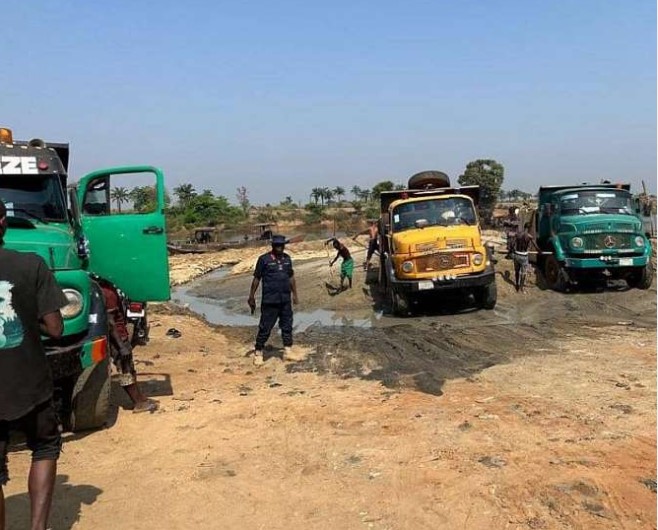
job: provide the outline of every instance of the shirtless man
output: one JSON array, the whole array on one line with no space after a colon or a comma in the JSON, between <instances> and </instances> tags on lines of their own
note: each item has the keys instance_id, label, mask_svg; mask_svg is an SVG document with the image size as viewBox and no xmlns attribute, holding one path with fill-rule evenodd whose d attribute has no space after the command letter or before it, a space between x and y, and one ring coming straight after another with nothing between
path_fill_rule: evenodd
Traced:
<instances>
[{"instance_id":1,"label":"shirtless man","mask_svg":"<svg viewBox=\"0 0 658 530\"><path fill-rule=\"evenodd\" d=\"M364 263L364 270L368 270L370 266L370 261L375 252L379 252L378 228L378 224L377 220L371 220L368 228L357 234L352 238L355 242L358 236L368 234L369 236L369 241L366 259Z\"/></svg>"}]
</instances>

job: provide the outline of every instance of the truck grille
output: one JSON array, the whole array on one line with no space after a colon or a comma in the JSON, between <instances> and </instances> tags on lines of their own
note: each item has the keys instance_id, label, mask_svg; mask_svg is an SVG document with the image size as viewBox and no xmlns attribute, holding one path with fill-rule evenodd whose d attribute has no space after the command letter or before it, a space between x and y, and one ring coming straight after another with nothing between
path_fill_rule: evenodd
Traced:
<instances>
[{"instance_id":1,"label":"truck grille","mask_svg":"<svg viewBox=\"0 0 658 530\"><path fill-rule=\"evenodd\" d=\"M589 234L584 236L585 249L590 250L600 250L631 249L633 248L632 239L632 235L616 233L612 234L604 234Z\"/></svg>"},{"instance_id":2,"label":"truck grille","mask_svg":"<svg viewBox=\"0 0 658 530\"><path fill-rule=\"evenodd\" d=\"M469 254L457 253L443 253L424 257L416 258L416 270L419 272L426 272L447 270L468 267L470 264Z\"/></svg>"},{"instance_id":3,"label":"truck grille","mask_svg":"<svg viewBox=\"0 0 658 530\"><path fill-rule=\"evenodd\" d=\"M582 234L589 234L603 232L618 232L631 233L635 231L634 223L622 223L607 222L605 223L592 223L587 225L582 228Z\"/></svg>"},{"instance_id":4,"label":"truck grille","mask_svg":"<svg viewBox=\"0 0 658 530\"><path fill-rule=\"evenodd\" d=\"M457 248L464 248L469 246L469 241L466 239L446 239L446 248L452 249Z\"/></svg>"}]
</instances>

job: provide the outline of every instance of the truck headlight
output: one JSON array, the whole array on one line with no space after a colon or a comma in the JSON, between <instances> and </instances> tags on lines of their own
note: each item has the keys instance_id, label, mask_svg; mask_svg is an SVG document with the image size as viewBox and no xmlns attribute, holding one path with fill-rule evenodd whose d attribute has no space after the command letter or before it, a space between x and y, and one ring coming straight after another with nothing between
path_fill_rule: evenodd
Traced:
<instances>
[{"instance_id":1,"label":"truck headlight","mask_svg":"<svg viewBox=\"0 0 658 530\"><path fill-rule=\"evenodd\" d=\"M402 265L402 271L406 273L410 273L413 271L414 267L413 262L411 261L404 261Z\"/></svg>"},{"instance_id":2,"label":"truck headlight","mask_svg":"<svg viewBox=\"0 0 658 530\"><path fill-rule=\"evenodd\" d=\"M73 318L77 316L82 312L83 306L83 299L81 294L77 290L71 289L64 289L63 291L69 303L61 309L61 313L64 318Z\"/></svg>"},{"instance_id":3,"label":"truck headlight","mask_svg":"<svg viewBox=\"0 0 658 530\"><path fill-rule=\"evenodd\" d=\"M570 242L572 247L575 248L582 248L584 244L583 238L579 237L573 237Z\"/></svg>"},{"instance_id":4,"label":"truck headlight","mask_svg":"<svg viewBox=\"0 0 658 530\"><path fill-rule=\"evenodd\" d=\"M645 242L644 238L641 236L636 236L635 238L635 242L636 246L644 246Z\"/></svg>"},{"instance_id":5,"label":"truck headlight","mask_svg":"<svg viewBox=\"0 0 658 530\"><path fill-rule=\"evenodd\" d=\"M472 255L472 261L473 265L478 266L480 266L483 262L483 255L479 253L476 253Z\"/></svg>"}]
</instances>

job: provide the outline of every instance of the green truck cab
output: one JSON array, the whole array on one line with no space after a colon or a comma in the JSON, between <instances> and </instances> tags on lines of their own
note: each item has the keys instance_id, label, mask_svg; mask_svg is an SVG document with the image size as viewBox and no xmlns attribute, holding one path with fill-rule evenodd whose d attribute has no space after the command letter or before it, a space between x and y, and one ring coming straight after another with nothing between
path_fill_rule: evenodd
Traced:
<instances>
[{"instance_id":1,"label":"green truck cab","mask_svg":"<svg viewBox=\"0 0 658 530\"><path fill-rule=\"evenodd\" d=\"M542 270L548 287L555 290L563 290L573 284L577 285L598 279L624 279L631 288L648 289L652 283L653 273L650 260L652 250L651 245L645 234L628 184L602 184L596 185L548 186L539 188L538 207L532 216L531 229L541 251L534 258L538 268Z\"/></svg>"},{"instance_id":2,"label":"green truck cab","mask_svg":"<svg viewBox=\"0 0 658 530\"><path fill-rule=\"evenodd\" d=\"M101 290L97 280L104 279L122 291L130 302L167 301L170 296L164 213L164 182L161 170L150 166L120 167L96 171L82 178L73 186L68 185L69 144L47 144L41 140L14 141L9 129L0 129L0 198L7 207L7 230L4 240L4 248L39 254L50 267L69 302L62 310L64 330L61 340L43 339L55 383L55 400L66 428L76 431L100 427L107 422L110 406L110 366L107 319ZM118 213L111 210L110 188L114 175L151 173L155 184L156 207L149 213Z\"/></svg>"}]
</instances>

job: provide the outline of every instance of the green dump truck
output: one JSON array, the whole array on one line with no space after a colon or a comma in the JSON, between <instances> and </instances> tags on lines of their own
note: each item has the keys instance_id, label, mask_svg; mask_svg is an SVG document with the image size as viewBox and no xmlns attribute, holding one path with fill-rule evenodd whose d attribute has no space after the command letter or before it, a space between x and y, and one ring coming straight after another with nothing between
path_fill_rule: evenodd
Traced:
<instances>
[{"instance_id":1,"label":"green dump truck","mask_svg":"<svg viewBox=\"0 0 658 530\"><path fill-rule=\"evenodd\" d=\"M100 427L106 423L110 407L110 368L107 319L98 279L103 279L122 291L130 302L164 301L170 296L164 213L164 182L161 170L150 166L120 167L96 171L82 178L72 187L67 182L69 145L60 143L46 143L42 140L14 141L10 129L0 129L0 199L6 204L8 228L4 240L5 248L39 254L50 267L69 302L63 309L64 331L61 340L43 339L55 383L55 400L66 428L76 431ZM154 182L154 208L149 213L121 212L112 211L110 193L113 179L119 176L151 174Z\"/></svg>"},{"instance_id":2,"label":"green dump truck","mask_svg":"<svg viewBox=\"0 0 658 530\"><path fill-rule=\"evenodd\" d=\"M653 273L650 262L651 245L645 234L628 184L544 186L539 189L538 208L531 216L531 232L535 237L541 252L531 256L543 274L548 287L555 290L563 290L570 286L606 279L624 279L631 288L647 289L652 285Z\"/></svg>"}]
</instances>

